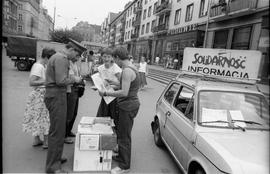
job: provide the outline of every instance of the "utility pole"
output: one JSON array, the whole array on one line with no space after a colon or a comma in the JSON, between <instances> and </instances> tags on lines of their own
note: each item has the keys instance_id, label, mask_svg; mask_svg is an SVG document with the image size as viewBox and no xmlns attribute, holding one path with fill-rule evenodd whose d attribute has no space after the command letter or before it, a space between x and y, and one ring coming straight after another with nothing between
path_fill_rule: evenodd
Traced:
<instances>
[{"instance_id":1,"label":"utility pole","mask_svg":"<svg viewBox=\"0 0 270 174\"><path fill-rule=\"evenodd\" d=\"M206 46L206 42L208 34L208 28L210 16L210 9L212 1L213 0L208 0L207 15L206 27L205 32L204 40L203 44L203 48L207 47Z\"/></svg>"},{"instance_id":2,"label":"utility pole","mask_svg":"<svg viewBox=\"0 0 270 174\"><path fill-rule=\"evenodd\" d=\"M53 32L55 29L55 21L56 7L56 1L54 1L54 13L53 26Z\"/></svg>"}]
</instances>

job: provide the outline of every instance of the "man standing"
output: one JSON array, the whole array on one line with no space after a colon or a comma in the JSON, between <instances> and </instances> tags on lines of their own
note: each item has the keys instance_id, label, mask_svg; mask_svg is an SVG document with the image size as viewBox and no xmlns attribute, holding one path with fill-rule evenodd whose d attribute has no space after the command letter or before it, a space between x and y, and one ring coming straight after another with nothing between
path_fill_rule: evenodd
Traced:
<instances>
[{"instance_id":1,"label":"man standing","mask_svg":"<svg viewBox=\"0 0 270 174\"><path fill-rule=\"evenodd\" d=\"M61 52L58 52L51 57L48 63L46 73L46 83L45 81L46 88L45 99L44 99L46 106L49 111L50 119L50 126L48 138L48 149L46 163L46 173L62 173L65 172L61 170L61 164L67 160L62 158L64 143L66 127L67 103L67 98L66 94L67 90L67 85L75 82L79 83L83 80L79 77L73 76L69 77L69 60L73 59L78 56L82 54L86 49L77 42L70 39L69 43L65 45L65 49Z\"/></svg>"}]
</instances>

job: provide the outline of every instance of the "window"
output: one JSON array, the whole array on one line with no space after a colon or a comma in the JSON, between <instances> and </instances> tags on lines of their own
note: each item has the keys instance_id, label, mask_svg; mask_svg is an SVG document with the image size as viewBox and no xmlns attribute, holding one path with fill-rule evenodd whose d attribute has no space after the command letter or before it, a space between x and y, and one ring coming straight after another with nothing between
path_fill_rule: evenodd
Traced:
<instances>
[{"instance_id":1,"label":"window","mask_svg":"<svg viewBox=\"0 0 270 174\"><path fill-rule=\"evenodd\" d=\"M152 7L151 5L148 9L148 17L152 16L151 15Z\"/></svg>"},{"instance_id":2,"label":"window","mask_svg":"<svg viewBox=\"0 0 270 174\"><path fill-rule=\"evenodd\" d=\"M171 85L164 95L164 99L170 104L171 104L180 86L179 84L175 83Z\"/></svg>"},{"instance_id":3,"label":"window","mask_svg":"<svg viewBox=\"0 0 270 174\"><path fill-rule=\"evenodd\" d=\"M207 7L204 5L206 5L205 0L201 0L200 7L199 17L202 17L207 15Z\"/></svg>"},{"instance_id":4,"label":"window","mask_svg":"<svg viewBox=\"0 0 270 174\"><path fill-rule=\"evenodd\" d=\"M145 25L142 25L141 31L141 35L145 34L144 33L144 31Z\"/></svg>"},{"instance_id":5,"label":"window","mask_svg":"<svg viewBox=\"0 0 270 174\"><path fill-rule=\"evenodd\" d=\"M180 2L182 0L177 0L177 2Z\"/></svg>"},{"instance_id":6,"label":"window","mask_svg":"<svg viewBox=\"0 0 270 174\"><path fill-rule=\"evenodd\" d=\"M246 27L243 27L235 29L234 30L233 38L231 48L232 49L248 50L249 48L250 39L252 27L250 26Z\"/></svg>"},{"instance_id":7,"label":"window","mask_svg":"<svg viewBox=\"0 0 270 174\"><path fill-rule=\"evenodd\" d=\"M127 23L126 28L128 28L128 21L126 21L126 25Z\"/></svg>"},{"instance_id":8,"label":"window","mask_svg":"<svg viewBox=\"0 0 270 174\"><path fill-rule=\"evenodd\" d=\"M155 20L153 20L151 26L151 32L155 26Z\"/></svg>"},{"instance_id":9,"label":"window","mask_svg":"<svg viewBox=\"0 0 270 174\"><path fill-rule=\"evenodd\" d=\"M145 0L145 4L149 3L148 2L148 0Z\"/></svg>"},{"instance_id":10,"label":"window","mask_svg":"<svg viewBox=\"0 0 270 174\"><path fill-rule=\"evenodd\" d=\"M192 17L194 4L193 3L187 6L186 15L185 21L187 22L192 20Z\"/></svg>"},{"instance_id":11,"label":"window","mask_svg":"<svg viewBox=\"0 0 270 174\"><path fill-rule=\"evenodd\" d=\"M225 49L227 47L228 31L229 30L220 30L215 32L214 41L213 48L221 48Z\"/></svg>"},{"instance_id":12,"label":"window","mask_svg":"<svg viewBox=\"0 0 270 174\"><path fill-rule=\"evenodd\" d=\"M157 2L155 2L154 5L153 13L155 13L157 6Z\"/></svg>"},{"instance_id":13,"label":"window","mask_svg":"<svg viewBox=\"0 0 270 174\"><path fill-rule=\"evenodd\" d=\"M146 14L147 10L146 8L143 13L143 19L147 18L146 17Z\"/></svg>"},{"instance_id":14,"label":"window","mask_svg":"<svg viewBox=\"0 0 270 174\"><path fill-rule=\"evenodd\" d=\"M18 27L18 31L22 32L22 26L20 24Z\"/></svg>"},{"instance_id":15,"label":"window","mask_svg":"<svg viewBox=\"0 0 270 174\"><path fill-rule=\"evenodd\" d=\"M19 21L22 21L22 14L19 14Z\"/></svg>"},{"instance_id":16,"label":"window","mask_svg":"<svg viewBox=\"0 0 270 174\"><path fill-rule=\"evenodd\" d=\"M174 101L174 106L176 109L184 114L184 116L191 120L193 120L193 103L194 105L193 99L194 91L184 86L183 85L180 89L179 95L176 98L175 103Z\"/></svg>"},{"instance_id":17,"label":"window","mask_svg":"<svg viewBox=\"0 0 270 174\"><path fill-rule=\"evenodd\" d=\"M179 10L176 10L175 15L174 25L176 25L180 23L181 13L181 9L177 9Z\"/></svg>"},{"instance_id":18,"label":"window","mask_svg":"<svg viewBox=\"0 0 270 174\"><path fill-rule=\"evenodd\" d=\"M131 25L131 18L129 21L129 28Z\"/></svg>"},{"instance_id":19,"label":"window","mask_svg":"<svg viewBox=\"0 0 270 174\"><path fill-rule=\"evenodd\" d=\"M147 23L146 26L146 33L149 33L150 23Z\"/></svg>"},{"instance_id":20,"label":"window","mask_svg":"<svg viewBox=\"0 0 270 174\"><path fill-rule=\"evenodd\" d=\"M128 38L126 39L130 39L130 31L128 31Z\"/></svg>"},{"instance_id":21,"label":"window","mask_svg":"<svg viewBox=\"0 0 270 174\"><path fill-rule=\"evenodd\" d=\"M20 9L22 9L22 4L19 4L18 7Z\"/></svg>"}]
</instances>

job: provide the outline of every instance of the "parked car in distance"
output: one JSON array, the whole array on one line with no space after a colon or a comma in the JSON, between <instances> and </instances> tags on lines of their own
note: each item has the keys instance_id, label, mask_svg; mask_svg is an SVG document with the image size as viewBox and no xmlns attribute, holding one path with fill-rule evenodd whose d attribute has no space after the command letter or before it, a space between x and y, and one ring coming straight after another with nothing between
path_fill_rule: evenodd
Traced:
<instances>
[{"instance_id":1,"label":"parked car in distance","mask_svg":"<svg viewBox=\"0 0 270 174\"><path fill-rule=\"evenodd\" d=\"M264 95L259 91L255 84L248 84L241 82L237 83L212 77L206 77L189 73L182 73L175 79L170 82L161 95L156 104L156 111L153 122L151 124L156 146L166 146L184 173L193 174L217 174L221 173L225 174L252 174L256 173L265 174L269 174L269 105Z\"/></svg>"}]
</instances>

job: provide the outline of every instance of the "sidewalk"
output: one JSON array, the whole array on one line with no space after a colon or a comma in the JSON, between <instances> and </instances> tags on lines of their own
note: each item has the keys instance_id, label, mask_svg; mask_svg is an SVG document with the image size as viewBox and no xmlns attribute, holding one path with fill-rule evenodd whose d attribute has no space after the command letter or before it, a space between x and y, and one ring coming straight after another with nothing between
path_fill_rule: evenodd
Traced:
<instances>
[{"instance_id":1,"label":"sidewalk","mask_svg":"<svg viewBox=\"0 0 270 174\"><path fill-rule=\"evenodd\" d=\"M162 71L175 73L177 74L181 72L179 70L171 69L167 69L169 68L164 69L164 67L156 65L148 65L149 70L150 69L162 70ZM269 97L269 85L261 84L257 84L259 88L262 92L263 93Z\"/></svg>"}]
</instances>

